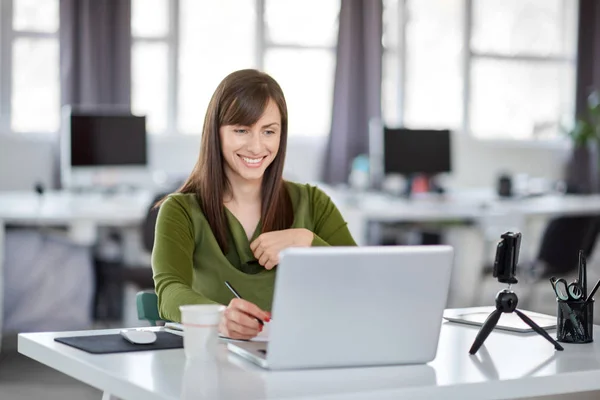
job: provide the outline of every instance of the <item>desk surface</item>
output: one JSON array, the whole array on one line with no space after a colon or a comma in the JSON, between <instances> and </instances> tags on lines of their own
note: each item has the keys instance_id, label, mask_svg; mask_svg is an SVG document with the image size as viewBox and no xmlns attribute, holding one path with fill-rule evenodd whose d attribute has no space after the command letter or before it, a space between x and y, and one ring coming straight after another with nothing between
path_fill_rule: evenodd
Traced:
<instances>
[{"instance_id":1,"label":"desk surface","mask_svg":"<svg viewBox=\"0 0 600 400\"><path fill-rule=\"evenodd\" d=\"M486 190L465 191L443 195L429 195L407 199L380 193L353 193L332 189L326 191L345 209L352 211L358 211L371 220L388 221L392 220L405 221L434 221L460 219L467 219L474 220L501 215L546 216L600 214L600 195L565 195L551 194L534 197L506 199L501 199L490 191Z\"/></svg>"},{"instance_id":2,"label":"desk surface","mask_svg":"<svg viewBox=\"0 0 600 400\"><path fill-rule=\"evenodd\" d=\"M51 225L68 224L91 221L98 225L124 226L136 224L143 220L152 199L152 193L144 191L112 194L90 193L48 192L41 196L33 192L0 192L0 219L8 223L31 225Z\"/></svg>"},{"instance_id":3,"label":"desk surface","mask_svg":"<svg viewBox=\"0 0 600 400\"><path fill-rule=\"evenodd\" d=\"M177 399L181 398L216 399L313 399L321 398L332 400L367 398L373 399L424 398L503 399L557 394L600 389L600 341L582 345L565 345L565 352L556 352L546 340L534 334L516 334L494 330L476 356L470 356L468 352L477 332L477 328L444 322L442 328L437 357L427 365L285 371L273 372L261 369L230 353L222 343L215 361L187 363L182 349L99 355L89 354L53 341L54 337L86 334L113 333L117 330L50 333L32 333L19 335L19 352L75 378L124 399Z\"/></svg>"}]
</instances>

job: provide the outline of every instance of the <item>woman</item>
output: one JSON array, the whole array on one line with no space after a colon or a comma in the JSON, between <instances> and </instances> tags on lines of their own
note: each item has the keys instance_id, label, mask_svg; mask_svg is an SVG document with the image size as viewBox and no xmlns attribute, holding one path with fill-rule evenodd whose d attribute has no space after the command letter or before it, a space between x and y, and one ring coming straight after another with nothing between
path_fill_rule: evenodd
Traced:
<instances>
[{"instance_id":1,"label":"woman","mask_svg":"<svg viewBox=\"0 0 600 400\"><path fill-rule=\"evenodd\" d=\"M248 339L257 335L262 328L257 319L268 322L271 317L270 312L279 251L291 247L355 245L344 220L328 196L315 187L286 182L282 179L287 139L287 107L281 88L270 76L255 70L241 70L228 75L217 88L209 104L205 119L199 158L190 176L177 193L171 194L162 202L157 220L152 265L161 318L180 322L179 305L211 303L228 304L219 326L220 333L231 338ZM245 300L235 298L225 285L228 280Z\"/></svg>"}]
</instances>

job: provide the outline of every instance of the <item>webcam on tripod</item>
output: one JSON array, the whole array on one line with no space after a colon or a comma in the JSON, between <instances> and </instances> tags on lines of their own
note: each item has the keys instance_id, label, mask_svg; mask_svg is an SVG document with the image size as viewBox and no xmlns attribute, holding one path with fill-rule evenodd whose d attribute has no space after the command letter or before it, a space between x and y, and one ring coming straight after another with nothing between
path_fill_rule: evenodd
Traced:
<instances>
[{"instance_id":1,"label":"webcam on tripod","mask_svg":"<svg viewBox=\"0 0 600 400\"><path fill-rule=\"evenodd\" d=\"M516 293L512 291L510 285L518 282L515 276L518 262L521 239L521 233L507 232L501 235L501 239L498 244L494 263L493 276L497 278L500 283L508 283L509 287L498 292L495 301L496 308L488 317L479 331L469 352L471 355L475 354L495 327L503 313L516 313L519 318L526 324L530 326L533 330L554 345L556 350L564 350L562 346L525 314L517 309L518 299Z\"/></svg>"},{"instance_id":2,"label":"webcam on tripod","mask_svg":"<svg viewBox=\"0 0 600 400\"><path fill-rule=\"evenodd\" d=\"M521 240L521 233L505 232L507 233L502 234L496 250L496 255L493 268L493 276L497 278L499 282L503 283L514 284L519 283L515 276L516 274L516 268L518 263Z\"/></svg>"}]
</instances>

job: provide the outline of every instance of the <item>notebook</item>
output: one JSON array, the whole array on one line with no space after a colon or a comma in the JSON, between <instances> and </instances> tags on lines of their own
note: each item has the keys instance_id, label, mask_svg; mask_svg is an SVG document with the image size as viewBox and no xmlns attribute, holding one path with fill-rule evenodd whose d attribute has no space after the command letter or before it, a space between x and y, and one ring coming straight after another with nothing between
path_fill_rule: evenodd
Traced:
<instances>
[{"instance_id":1,"label":"notebook","mask_svg":"<svg viewBox=\"0 0 600 400\"><path fill-rule=\"evenodd\" d=\"M487 318L496 308L491 306L489 307L478 307L465 312L465 309L448 309L444 311L444 319L453 322L466 324L476 326L482 326ZM534 330L521 320L519 316L515 313L503 313L495 329L497 329L521 333L535 332ZM544 330L556 329L557 323L557 317L524 310L520 310Z\"/></svg>"},{"instance_id":2,"label":"notebook","mask_svg":"<svg viewBox=\"0 0 600 400\"><path fill-rule=\"evenodd\" d=\"M164 328L165 332L168 332L179 336L183 336L183 325L180 323L170 322L166 322ZM262 332L261 332L254 338L249 341L264 342L268 342L269 324L265 324ZM226 340L235 340L237 339L232 339L220 334L219 335L220 338Z\"/></svg>"}]
</instances>

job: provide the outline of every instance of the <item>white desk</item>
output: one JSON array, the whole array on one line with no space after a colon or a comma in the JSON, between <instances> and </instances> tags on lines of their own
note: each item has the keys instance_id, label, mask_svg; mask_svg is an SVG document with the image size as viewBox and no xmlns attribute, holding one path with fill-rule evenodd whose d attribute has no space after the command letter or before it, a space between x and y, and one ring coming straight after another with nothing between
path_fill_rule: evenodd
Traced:
<instances>
[{"instance_id":1,"label":"white desk","mask_svg":"<svg viewBox=\"0 0 600 400\"><path fill-rule=\"evenodd\" d=\"M377 193L365 193L353 194L349 192L329 188L325 191L331 195L341 209L343 214L348 220L350 229L358 242L368 244L368 223L373 222L401 223L444 222L472 222L478 225L484 225L488 220L508 218L526 223L527 218L542 216L546 217L588 215L600 215L600 195L547 195L536 197L508 199L499 199L491 190L471 190L452 193L442 196L433 195L408 199Z\"/></svg>"},{"instance_id":2,"label":"white desk","mask_svg":"<svg viewBox=\"0 0 600 400\"><path fill-rule=\"evenodd\" d=\"M562 394L583 391L600 390L600 341L582 345L564 345L566 351L558 352L545 339L534 334L514 334L494 330L476 356L469 356L468 351L478 330L474 328L445 322L442 327L437 356L433 362L425 365L286 371L273 372L261 369L231 353L221 343L216 361L187 363L182 349L138 352L102 355L92 355L53 341L54 337L114 333L118 330L76 332L20 334L18 345L19 352L105 392L105 398L111 398L109 394L124 399L176 399L185 398L208 399L326 399L330 400L423 398L503 399ZM595 326L596 336L600 331L600 327Z\"/></svg>"},{"instance_id":3,"label":"white desk","mask_svg":"<svg viewBox=\"0 0 600 400\"><path fill-rule=\"evenodd\" d=\"M67 228L67 234L72 241L80 244L91 245L95 243L98 227L103 226L119 227L125 229L138 227L143 219L152 198L150 192L137 192L109 195L98 193L87 193L77 194L65 192L47 192L42 197L33 192L0 192L0 340L2 333L3 270L4 256L4 237L6 225L10 224L40 227L63 226Z\"/></svg>"}]
</instances>

